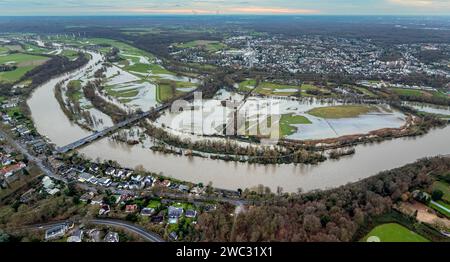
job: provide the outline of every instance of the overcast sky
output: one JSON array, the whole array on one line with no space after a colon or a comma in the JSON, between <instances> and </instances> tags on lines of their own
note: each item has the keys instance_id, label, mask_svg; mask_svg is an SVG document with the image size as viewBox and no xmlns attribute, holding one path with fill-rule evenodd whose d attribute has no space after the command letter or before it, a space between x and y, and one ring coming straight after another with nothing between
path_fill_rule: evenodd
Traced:
<instances>
[{"instance_id":1,"label":"overcast sky","mask_svg":"<svg viewBox=\"0 0 450 262\"><path fill-rule=\"evenodd\" d=\"M294 14L353 15L387 15L391 14L412 15L450 15L450 0L119 0L0 0L0 15L134 15L157 14Z\"/></svg>"}]
</instances>

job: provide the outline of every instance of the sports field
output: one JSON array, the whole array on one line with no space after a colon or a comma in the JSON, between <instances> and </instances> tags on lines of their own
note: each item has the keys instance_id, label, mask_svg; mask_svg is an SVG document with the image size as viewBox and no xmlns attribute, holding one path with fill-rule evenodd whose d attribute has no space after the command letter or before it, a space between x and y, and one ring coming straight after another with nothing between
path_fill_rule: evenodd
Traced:
<instances>
[{"instance_id":1,"label":"sports field","mask_svg":"<svg viewBox=\"0 0 450 262\"><path fill-rule=\"evenodd\" d=\"M386 223L388 224L383 224L376 227L365 236L362 241L365 242L377 242L378 240L381 242L429 242L429 240L399 224L395 223Z\"/></svg>"}]
</instances>

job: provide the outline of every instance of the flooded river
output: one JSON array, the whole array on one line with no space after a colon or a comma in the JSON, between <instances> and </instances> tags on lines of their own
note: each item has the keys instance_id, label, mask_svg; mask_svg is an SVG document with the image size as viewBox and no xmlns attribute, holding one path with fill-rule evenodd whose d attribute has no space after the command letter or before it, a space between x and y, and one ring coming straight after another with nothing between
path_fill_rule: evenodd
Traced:
<instances>
[{"instance_id":1,"label":"flooded river","mask_svg":"<svg viewBox=\"0 0 450 262\"><path fill-rule=\"evenodd\" d=\"M330 160L318 165L251 165L244 163L227 162L200 158L192 158L156 153L139 145L131 146L114 142L107 138L98 141L78 151L93 159L114 160L127 167L133 168L141 164L148 170L186 181L207 183L211 181L214 187L230 189L252 187L261 184L271 187L274 191L279 185L287 192L293 192L301 188L305 191L335 187L371 176L381 171L398 167L424 157L450 153L450 125L445 128L433 130L423 137L397 139L375 144L357 146L355 155L347 157L334 161ZM90 133L69 121L60 108L53 91L55 84L68 76L66 75L52 80L37 88L28 102L36 128L43 135L58 146L63 146L90 134ZM90 64L98 62L93 59Z\"/></svg>"}]
</instances>

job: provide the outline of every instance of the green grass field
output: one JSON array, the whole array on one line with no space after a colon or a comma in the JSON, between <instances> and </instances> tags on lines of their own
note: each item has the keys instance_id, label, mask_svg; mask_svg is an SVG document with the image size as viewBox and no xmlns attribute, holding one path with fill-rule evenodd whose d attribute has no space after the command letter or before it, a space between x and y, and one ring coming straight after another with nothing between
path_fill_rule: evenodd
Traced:
<instances>
[{"instance_id":1,"label":"green grass field","mask_svg":"<svg viewBox=\"0 0 450 262\"><path fill-rule=\"evenodd\" d=\"M443 198L442 199L450 203L450 185L442 181L435 181L432 186L432 190L437 190L435 189L441 190L444 194Z\"/></svg>"},{"instance_id":2,"label":"green grass field","mask_svg":"<svg viewBox=\"0 0 450 262\"><path fill-rule=\"evenodd\" d=\"M378 111L378 108L374 106L358 105L340 105L342 106L337 106L323 107L315 108L307 112L307 113L317 117L328 119L350 118L359 116L365 114Z\"/></svg>"},{"instance_id":3,"label":"green grass field","mask_svg":"<svg viewBox=\"0 0 450 262\"><path fill-rule=\"evenodd\" d=\"M78 53L77 51L69 50L63 50L60 55L63 56L64 56L70 59L74 59L78 57Z\"/></svg>"},{"instance_id":4,"label":"green grass field","mask_svg":"<svg viewBox=\"0 0 450 262\"><path fill-rule=\"evenodd\" d=\"M9 49L3 46L0 46L0 54L3 54L9 51Z\"/></svg>"},{"instance_id":5,"label":"green grass field","mask_svg":"<svg viewBox=\"0 0 450 262\"><path fill-rule=\"evenodd\" d=\"M106 45L110 45L110 46L118 48L122 52L127 54L130 55L145 56L149 58L149 59L153 59L155 57L150 53L145 51L134 47L130 45L129 44L114 40L101 38L93 38L88 40L89 44ZM107 48L104 50L108 50Z\"/></svg>"},{"instance_id":6,"label":"green grass field","mask_svg":"<svg viewBox=\"0 0 450 262\"><path fill-rule=\"evenodd\" d=\"M194 40L196 41L192 41L181 44L177 44L176 47L181 48L192 48L196 47L198 48L202 47L206 49L207 51L211 52L215 52L226 48L227 46L224 44L218 41L200 40Z\"/></svg>"},{"instance_id":7,"label":"green grass field","mask_svg":"<svg viewBox=\"0 0 450 262\"><path fill-rule=\"evenodd\" d=\"M5 56L0 56L0 64L4 64L8 63L15 64L18 68L12 71L0 72L0 82L15 82L21 79L27 72L44 63L48 58L46 57L19 53L10 54Z\"/></svg>"},{"instance_id":8,"label":"green grass field","mask_svg":"<svg viewBox=\"0 0 450 262\"><path fill-rule=\"evenodd\" d=\"M127 99L136 97L139 93L139 90L135 88L126 89L116 90L114 86L107 86L106 88L105 86L106 93L110 96L112 96L118 99Z\"/></svg>"},{"instance_id":9,"label":"green grass field","mask_svg":"<svg viewBox=\"0 0 450 262\"><path fill-rule=\"evenodd\" d=\"M378 237L381 242L429 242L429 240L399 224L393 223L389 223L387 224L379 225L370 231L361 241L367 242L369 237Z\"/></svg>"},{"instance_id":10,"label":"green grass field","mask_svg":"<svg viewBox=\"0 0 450 262\"><path fill-rule=\"evenodd\" d=\"M159 102L165 102L176 96L178 92L174 92L176 93L174 94L172 89L169 85L165 85L161 84L157 86L157 91L156 89L157 95L156 95L158 103Z\"/></svg>"},{"instance_id":11,"label":"green grass field","mask_svg":"<svg viewBox=\"0 0 450 262\"><path fill-rule=\"evenodd\" d=\"M174 83L176 88L176 89L180 88L190 88L195 86L195 84L187 82L176 81L164 80L157 80L157 100L160 102L164 102L169 100L175 97L181 96L184 92L177 90L173 93L172 83Z\"/></svg>"},{"instance_id":12,"label":"green grass field","mask_svg":"<svg viewBox=\"0 0 450 262\"><path fill-rule=\"evenodd\" d=\"M291 125L300 124L311 124L312 122L307 118L303 116L290 114L286 114L281 116L280 121L280 135L281 137L285 137L290 135L296 132L297 128Z\"/></svg>"},{"instance_id":13,"label":"green grass field","mask_svg":"<svg viewBox=\"0 0 450 262\"><path fill-rule=\"evenodd\" d=\"M255 93L267 96L275 95L278 96L290 96L294 95L298 93L299 87L292 85L281 84L269 82L261 82L258 87L254 90L254 94ZM256 81L257 80L251 79L239 83L239 91L246 92L250 91L251 89L255 87ZM308 97L313 95L306 93L309 90L325 91L319 87L309 84L302 84L301 88L302 96Z\"/></svg>"},{"instance_id":14,"label":"green grass field","mask_svg":"<svg viewBox=\"0 0 450 262\"><path fill-rule=\"evenodd\" d=\"M39 54L43 54L48 52L51 50L44 48L40 47L36 45L28 43L27 43L22 47L24 47L23 51L28 53Z\"/></svg>"},{"instance_id":15,"label":"green grass field","mask_svg":"<svg viewBox=\"0 0 450 262\"><path fill-rule=\"evenodd\" d=\"M1 72L0 73L0 82L8 82L10 83L15 82L21 79L26 73L36 67L34 66L23 66L25 67L20 67L13 71Z\"/></svg>"},{"instance_id":16,"label":"green grass field","mask_svg":"<svg viewBox=\"0 0 450 262\"><path fill-rule=\"evenodd\" d=\"M4 56L0 56L0 64L11 63L19 64L20 65L22 63L26 63L34 61L46 60L48 58L42 56L32 55L20 53L15 53Z\"/></svg>"},{"instance_id":17,"label":"green grass field","mask_svg":"<svg viewBox=\"0 0 450 262\"><path fill-rule=\"evenodd\" d=\"M248 91L255 87L256 81L257 80L251 79L247 80L246 80L240 83L239 84L239 90L242 91Z\"/></svg>"},{"instance_id":18,"label":"green grass field","mask_svg":"<svg viewBox=\"0 0 450 262\"><path fill-rule=\"evenodd\" d=\"M362 87L352 86L350 87L353 88L359 91L365 95L365 96L372 97L377 97L377 95L367 89Z\"/></svg>"},{"instance_id":19,"label":"green grass field","mask_svg":"<svg viewBox=\"0 0 450 262\"><path fill-rule=\"evenodd\" d=\"M129 66L131 65L127 65L124 69L127 71L142 73L149 73L150 70L152 74L164 74L173 75L175 74L167 70L161 66L156 64L148 64L136 63L136 64Z\"/></svg>"},{"instance_id":20,"label":"green grass field","mask_svg":"<svg viewBox=\"0 0 450 262\"><path fill-rule=\"evenodd\" d=\"M407 89L396 88L392 88L393 91L397 94L402 96L417 97L426 96L426 95L430 96L431 94L427 92L419 90Z\"/></svg>"}]
</instances>

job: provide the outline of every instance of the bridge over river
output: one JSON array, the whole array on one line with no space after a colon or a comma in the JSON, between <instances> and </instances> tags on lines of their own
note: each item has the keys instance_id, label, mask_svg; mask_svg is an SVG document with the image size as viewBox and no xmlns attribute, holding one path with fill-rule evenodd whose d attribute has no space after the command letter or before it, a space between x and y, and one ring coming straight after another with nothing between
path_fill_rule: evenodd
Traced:
<instances>
[{"instance_id":1,"label":"bridge over river","mask_svg":"<svg viewBox=\"0 0 450 262\"><path fill-rule=\"evenodd\" d=\"M118 130L129 125L134 123L149 116L154 113L157 113L168 108L170 103L165 104L145 112L137 114L123 121L118 123L111 127L109 127L101 131L98 131L88 136L78 140L65 146L60 147L56 150L60 153L65 153L83 146L91 143L99 139L114 133Z\"/></svg>"}]
</instances>

